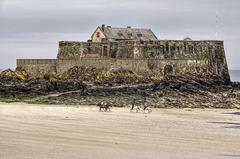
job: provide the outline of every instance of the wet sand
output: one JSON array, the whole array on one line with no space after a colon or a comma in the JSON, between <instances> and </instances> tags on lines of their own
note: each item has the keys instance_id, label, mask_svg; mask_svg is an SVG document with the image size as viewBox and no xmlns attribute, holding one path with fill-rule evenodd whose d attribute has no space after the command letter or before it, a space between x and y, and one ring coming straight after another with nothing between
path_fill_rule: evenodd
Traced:
<instances>
[{"instance_id":1,"label":"wet sand","mask_svg":"<svg viewBox=\"0 0 240 159\"><path fill-rule=\"evenodd\" d=\"M98 112L98 108L93 106L68 106L46 105L30 105L19 103L10 104L0 103L0 159L97 159L131 159L161 159L175 158L196 159L209 158L213 159L236 158L240 158L240 110L194 109L153 109L153 113L149 114L139 113L130 113L128 108L113 108L111 112Z\"/></svg>"}]
</instances>

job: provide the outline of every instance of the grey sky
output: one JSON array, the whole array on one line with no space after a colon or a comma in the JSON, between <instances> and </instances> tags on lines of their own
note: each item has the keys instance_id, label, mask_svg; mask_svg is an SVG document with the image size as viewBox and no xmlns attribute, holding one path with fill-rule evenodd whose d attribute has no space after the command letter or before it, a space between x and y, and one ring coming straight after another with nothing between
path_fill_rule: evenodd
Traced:
<instances>
[{"instance_id":1,"label":"grey sky","mask_svg":"<svg viewBox=\"0 0 240 159\"><path fill-rule=\"evenodd\" d=\"M240 0L130 0L38 0L0 0L0 68L15 68L15 58L56 58L58 46L58 41L63 40L71 40L84 41L88 39L97 26L103 23L114 26L122 26L145 27L150 28L155 32L159 39L182 39L189 36L195 39L216 39L216 31L218 34L218 39L225 41L225 46L229 67L232 69L240 69L240 54L237 53L240 48ZM216 12L218 12L218 24L216 28Z\"/></svg>"}]
</instances>

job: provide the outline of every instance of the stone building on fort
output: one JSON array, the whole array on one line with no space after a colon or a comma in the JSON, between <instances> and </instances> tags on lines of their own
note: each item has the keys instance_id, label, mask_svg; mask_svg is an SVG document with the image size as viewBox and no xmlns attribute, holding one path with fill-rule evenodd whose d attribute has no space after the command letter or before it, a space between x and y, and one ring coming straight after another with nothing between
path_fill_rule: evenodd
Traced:
<instances>
[{"instance_id":1,"label":"stone building on fort","mask_svg":"<svg viewBox=\"0 0 240 159\"><path fill-rule=\"evenodd\" d=\"M218 76L226 81L230 81L229 73L226 60L223 41L209 40L196 41L189 38L182 40L159 40L153 32L149 29L139 29L130 27L122 28L117 28L104 25L97 27L91 37L91 39L86 42L60 41L59 44L59 51L56 59L17 59L17 67L21 67L30 73L30 75L35 76L49 72L62 73L75 66L93 66L99 68L108 69L121 68L133 71L140 74L143 73L153 73L162 76L170 74L174 75L195 74L199 74L203 76L210 75Z\"/></svg>"}]
</instances>

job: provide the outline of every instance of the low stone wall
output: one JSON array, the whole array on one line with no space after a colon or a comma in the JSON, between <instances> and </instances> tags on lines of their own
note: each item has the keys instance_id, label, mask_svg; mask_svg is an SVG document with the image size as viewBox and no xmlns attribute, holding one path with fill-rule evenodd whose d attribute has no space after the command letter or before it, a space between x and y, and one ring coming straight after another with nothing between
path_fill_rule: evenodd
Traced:
<instances>
[{"instance_id":1,"label":"low stone wall","mask_svg":"<svg viewBox=\"0 0 240 159\"><path fill-rule=\"evenodd\" d=\"M48 72L57 72L56 67L57 60L55 59L17 59L17 67L20 67L26 70L29 74L31 76L35 77L40 76Z\"/></svg>"},{"instance_id":2,"label":"low stone wall","mask_svg":"<svg viewBox=\"0 0 240 159\"><path fill-rule=\"evenodd\" d=\"M56 66L57 72L59 73L63 73L71 68L75 66L84 66L88 67L90 66L98 68L110 69L110 65L111 61L110 59L92 58L90 59L84 59L68 60L58 60Z\"/></svg>"}]
</instances>

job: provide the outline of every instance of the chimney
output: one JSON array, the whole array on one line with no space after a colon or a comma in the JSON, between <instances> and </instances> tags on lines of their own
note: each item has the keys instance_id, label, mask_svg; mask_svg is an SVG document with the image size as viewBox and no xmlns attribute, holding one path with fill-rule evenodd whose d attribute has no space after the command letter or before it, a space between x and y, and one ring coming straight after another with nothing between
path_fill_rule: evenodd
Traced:
<instances>
[{"instance_id":1,"label":"chimney","mask_svg":"<svg viewBox=\"0 0 240 159\"><path fill-rule=\"evenodd\" d=\"M105 24L102 24L102 29L104 32L105 26Z\"/></svg>"},{"instance_id":2,"label":"chimney","mask_svg":"<svg viewBox=\"0 0 240 159\"><path fill-rule=\"evenodd\" d=\"M128 29L131 29L131 26L127 26Z\"/></svg>"}]
</instances>

